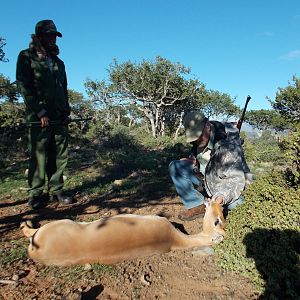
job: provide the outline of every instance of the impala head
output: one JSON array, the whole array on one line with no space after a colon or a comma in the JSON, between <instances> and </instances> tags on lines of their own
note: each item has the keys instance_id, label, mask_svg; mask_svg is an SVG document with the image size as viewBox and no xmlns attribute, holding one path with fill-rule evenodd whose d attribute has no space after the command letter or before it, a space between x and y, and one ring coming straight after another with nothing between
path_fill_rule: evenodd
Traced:
<instances>
[{"instance_id":1,"label":"impala head","mask_svg":"<svg viewBox=\"0 0 300 300\"><path fill-rule=\"evenodd\" d=\"M225 232L224 229L225 225L225 221L223 213L223 209L222 206L217 203L210 200L209 200L205 202L206 207L206 211L203 222L203 230L206 234L210 234L215 235L218 237L222 236L223 237L225 236Z\"/></svg>"}]
</instances>

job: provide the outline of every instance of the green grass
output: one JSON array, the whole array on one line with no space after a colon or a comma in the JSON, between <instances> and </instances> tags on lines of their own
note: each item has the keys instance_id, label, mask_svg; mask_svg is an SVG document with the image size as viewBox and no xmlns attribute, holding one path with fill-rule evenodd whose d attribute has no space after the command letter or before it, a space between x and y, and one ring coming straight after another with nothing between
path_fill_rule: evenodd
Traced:
<instances>
[{"instance_id":1,"label":"green grass","mask_svg":"<svg viewBox=\"0 0 300 300\"><path fill-rule=\"evenodd\" d=\"M11 240L8 245L8 243L6 242L2 242L0 243L1 247L0 252L0 267L2 267L8 264L10 264L21 259L23 259L27 258L27 239L23 238L24 239L16 240Z\"/></svg>"},{"instance_id":2,"label":"green grass","mask_svg":"<svg viewBox=\"0 0 300 300\"><path fill-rule=\"evenodd\" d=\"M16 195L21 196L26 195L28 186L27 183L27 175L25 175L25 171L27 168L27 161L25 160L22 160L14 162L11 165L4 169L0 169L0 198L2 198L2 196L9 195Z\"/></svg>"},{"instance_id":3,"label":"green grass","mask_svg":"<svg viewBox=\"0 0 300 300\"><path fill-rule=\"evenodd\" d=\"M114 273L115 267L113 266L103 264L95 263L97 264L93 264L88 269L85 265L81 265L68 267L46 266L41 271L42 276L48 277L51 276L58 278L62 278L67 279L72 281L77 280L88 277L92 279L92 278L96 278L104 274L108 274L113 275Z\"/></svg>"}]
</instances>

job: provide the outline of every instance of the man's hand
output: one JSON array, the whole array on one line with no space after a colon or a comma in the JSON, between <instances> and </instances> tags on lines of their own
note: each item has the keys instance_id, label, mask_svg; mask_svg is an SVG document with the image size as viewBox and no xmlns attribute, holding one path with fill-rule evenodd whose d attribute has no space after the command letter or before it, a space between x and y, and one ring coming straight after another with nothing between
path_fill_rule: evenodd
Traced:
<instances>
[{"instance_id":1,"label":"man's hand","mask_svg":"<svg viewBox=\"0 0 300 300\"><path fill-rule=\"evenodd\" d=\"M191 154L188 158L182 158L179 160L187 160L191 162L193 164L191 165L196 165L197 161L195 156Z\"/></svg>"},{"instance_id":2,"label":"man's hand","mask_svg":"<svg viewBox=\"0 0 300 300\"><path fill-rule=\"evenodd\" d=\"M42 116L40 120L41 122L41 126L42 128L48 126L49 124L50 118L49 120L48 116L43 116L43 118Z\"/></svg>"}]
</instances>

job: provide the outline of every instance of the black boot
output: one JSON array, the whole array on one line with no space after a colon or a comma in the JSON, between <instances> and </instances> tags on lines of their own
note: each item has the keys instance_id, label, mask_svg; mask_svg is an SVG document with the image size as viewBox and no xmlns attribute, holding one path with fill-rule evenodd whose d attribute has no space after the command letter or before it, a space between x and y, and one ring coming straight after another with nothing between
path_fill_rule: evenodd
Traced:
<instances>
[{"instance_id":1,"label":"black boot","mask_svg":"<svg viewBox=\"0 0 300 300\"><path fill-rule=\"evenodd\" d=\"M34 209L39 209L45 207L47 204L47 202L42 195L40 196L30 196L29 199L28 204L30 208L36 210Z\"/></svg>"},{"instance_id":2,"label":"black boot","mask_svg":"<svg viewBox=\"0 0 300 300\"><path fill-rule=\"evenodd\" d=\"M51 201L57 201L62 204L64 205L68 205L73 203L73 201L72 197L70 197L66 195L62 194L64 193L60 193L58 194L52 195L51 197Z\"/></svg>"}]
</instances>

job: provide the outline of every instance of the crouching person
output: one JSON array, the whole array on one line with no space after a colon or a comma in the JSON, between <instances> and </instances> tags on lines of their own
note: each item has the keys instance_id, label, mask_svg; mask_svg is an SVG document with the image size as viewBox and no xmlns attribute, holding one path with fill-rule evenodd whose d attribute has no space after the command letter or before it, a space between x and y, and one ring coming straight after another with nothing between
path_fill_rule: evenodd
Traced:
<instances>
[{"instance_id":1,"label":"crouching person","mask_svg":"<svg viewBox=\"0 0 300 300\"><path fill-rule=\"evenodd\" d=\"M170 163L169 168L170 175L177 191L186 209L177 216L183 221L190 221L195 219L204 215L205 211L204 199L209 198L221 205L226 209L230 210L243 202L241 194L248 182L252 180L252 175L246 163L237 128L230 124L226 125L217 121L209 121L200 110L194 110L186 113L183 117L183 123L185 130L187 142L191 143L192 147L190 156L179 160L175 160Z\"/></svg>"}]
</instances>

